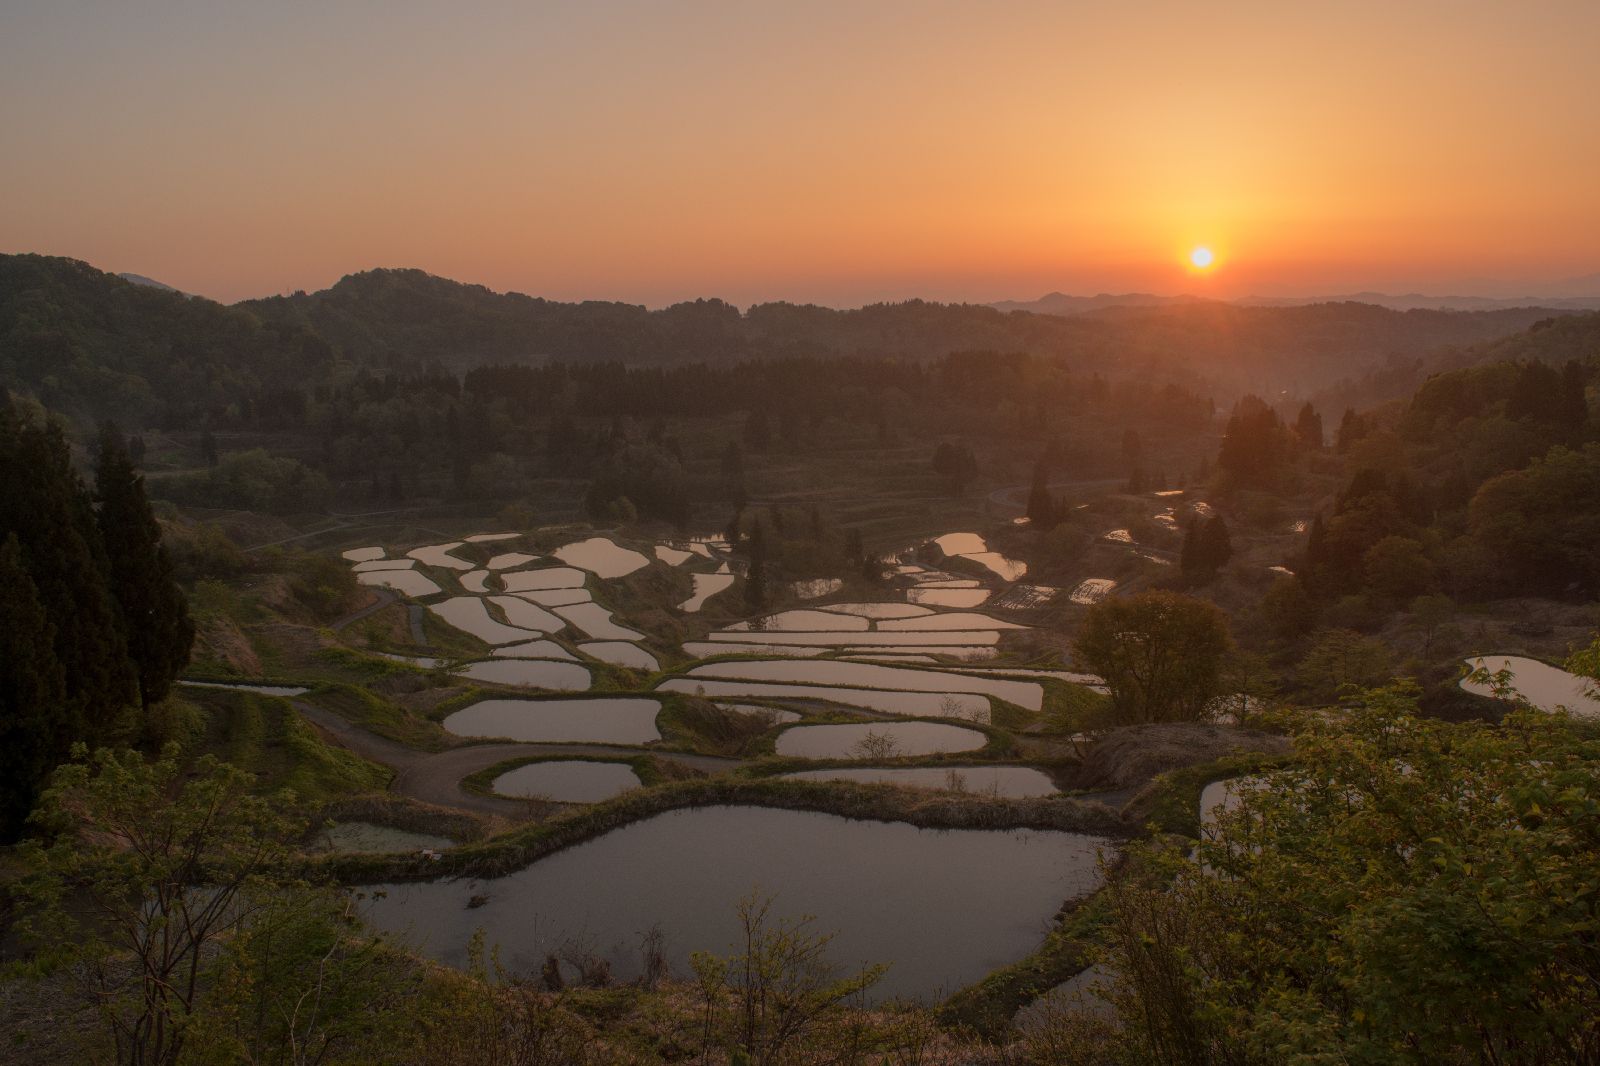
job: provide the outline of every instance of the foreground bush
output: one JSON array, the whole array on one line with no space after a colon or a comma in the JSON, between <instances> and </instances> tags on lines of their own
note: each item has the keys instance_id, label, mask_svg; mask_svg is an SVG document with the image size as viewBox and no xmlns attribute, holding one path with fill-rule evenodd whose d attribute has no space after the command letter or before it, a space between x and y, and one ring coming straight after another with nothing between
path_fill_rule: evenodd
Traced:
<instances>
[{"instance_id":1,"label":"foreground bush","mask_svg":"<svg viewBox=\"0 0 1600 1066\"><path fill-rule=\"evenodd\" d=\"M1311 721L1296 740L1297 763L1239 791L1240 808L1224 815L1196 848L1152 848L1133 875L1110 888L1115 917L1107 963L1120 978L1112 997L1123 1026L1097 1029L1080 1014L1056 1028L1059 1051L1041 1059L1066 1063L1093 1046L1094 1061L1126 1063L1595 1063L1600 1053L1600 747L1579 723L1531 711L1514 712L1502 726L1454 725L1418 718L1413 685L1374 691L1346 721Z\"/></svg>"}]
</instances>

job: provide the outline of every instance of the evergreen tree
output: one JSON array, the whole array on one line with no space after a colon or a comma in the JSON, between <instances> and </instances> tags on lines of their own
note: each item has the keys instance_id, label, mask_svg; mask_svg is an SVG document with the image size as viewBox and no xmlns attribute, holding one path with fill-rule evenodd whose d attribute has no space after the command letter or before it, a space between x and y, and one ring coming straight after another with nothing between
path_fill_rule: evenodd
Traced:
<instances>
[{"instance_id":1,"label":"evergreen tree","mask_svg":"<svg viewBox=\"0 0 1600 1066\"><path fill-rule=\"evenodd\" d=\"M1237 404L1226 425L1217 463L1219 467L1233 475L1245 484L1261 484L1271 481L1285 457L1288 441L1284 427L1276 412L1256 395L1246 395Z\"/></svg>"},{"instance_id":2,"label":"evergreen tree","mask_svg":"<svg viewBox=\"0 0 1600 1066\"><path fill-rule=\"evenodd\" d=\"M109 424L101 430L95 490L99 501L98 524L110 566L110 587L122 614L129 655L134 663L142 706L147 709L165 697L174 679L189 662L194 633L184 597L174 578L173 568L145 494L143 477L136 473L119 433Z\"/></svg>"},{"instance_id":3,"label":"evergreen tree","mask_svg":"<svg viewBox=\"0 0 1600 1066\"><path fill-rule=\"evenodd\" d=\"M1205 525L1201 533L1204 563L1213 575L1224 567L1232 558L1233 552L1229 530L1221 515L1214 515Z\"/></svg>"},{"instance_id":4,"label":"evergreen tree","mask_svg":"<svg viewBox=\"0 0 1600 1066\"><path fill-rule=\"evenodd\" d=\"M1568 361L1563 368L1560 389L1560 398L1556 406L1556 421L1569 428L1581 431L1588 419L1584 366L1575 361Z\"/></svg>"},{"instance_id":5,"label":"evergreen tree","mask_svg":"<svg viewBox=\"0 0 1600 1066\"><path fill-rule=\"evenodd\" d=\"M1366 426L1358 414L1352 409L1346 409L1342 417L1336 440L1336 449L1339 454L1345 454L1353 444L1363 438L1366 434Z\"/></svg>"},{"instance_id":6,"label":"evergreen tree","mask_svg":"<svg viewBox=\"0 0 1600 1066\"><path fill-rule=\"evenodd\" d=\"M1305 447L1320 450L1324 444L1324 433L1321 415L1316 412L1310 402L1303 404L1296 421L1295 432Z\"/></svg>"},{"instance_id":7,"label":"evergreen tree","mask_svg":"<svg viewBox=\"0 0 1600 1066\"><path fill-rule=\"evenodd\" d=\"M70 730L64 676L53 647L54 629L47 617L34 582L24 567L18 538L10 534L0 546L0 842L9 843L17 837L50 771L65 757L74 738Z\"/></svg>"},{"instance_id":8,"label":"evergreen tree","mask_svg":"<svg viewBox=\"0 0 1600 1066\"><path fill-rule=\"evenodd\" d=\"M1232 556L1231 538L1224 520L1219 515L1206 519L1197 518L1186 525L1180 556L1180 566L1186 580L1199 585L1211 581Z\"/></svg>"},{"instance_id":9,"label":"evergreen tree","mask_svg":"<svg viewBox=\"0 0 1600 1066\"><path fill-rule=\"evenodd\" d=\"M1035 465L1027 506L1027 516L1031 525L1040 529L1051 529L1059 522L1055 499L1050 494L1048 486L1051 470L1046 457L1042 457Z\"/></svg>"},{"instance_id":10,"label":"evergreen tree","mask_svg":"<svg viewBox=\"0 0 1600 1066\"><path fill-rule=\"evenodd\" d=\"M1180 551L1180 569L1186 579L1192 581L1197 579L1199 568L1199 528L1201 523L1197 518L1184 524L1182 545Z\"/></svg>"},{"instance_id":11,"label":"evergreen tree","mask_svg":"<svg viewBox=\"0 0 1600 1066\"><path fill-rule=\"evenodd\" d=\"M859 528L852 527L846 531L844 554L846 562L852 566L859 568L866 558L866 554L862 535Z\"/></svg>"},{"instance_id":12,"label":"evergreen tree","mask_svg":"<svg viewBox=\"0 0 1600 1066\"><path fill-rule=\"evenodd\" d=\"M767 579L767 557L765 524L759 516L752 525L747 544L749 560L745 589L745 604L752 612L764 609L767 603L766 589Z\"/></svg>"},{"instance_id":13,"label":"evergreen tree","mask_svg":"<svg viewBox=\"0 0 1600 1066\"><path fill-rule=\"evenodd\" d=\"M0 484L6 487L6 506L0 509L0 536L16 535L22 559L54 631L54 649L66 682L65 735L75 739L95 740L97 731L117 717L137 693L119 613L109 589L109 565L87 491L71 466L67 443L56 425L33 425L9 407L0 409Z\"/></svg>"}]
</instances>

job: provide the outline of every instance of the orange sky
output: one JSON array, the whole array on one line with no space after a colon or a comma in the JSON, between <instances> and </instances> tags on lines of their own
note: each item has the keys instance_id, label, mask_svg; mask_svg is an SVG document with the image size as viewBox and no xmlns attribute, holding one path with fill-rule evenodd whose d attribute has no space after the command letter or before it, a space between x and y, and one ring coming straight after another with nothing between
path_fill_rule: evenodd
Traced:
<instances>
[{"instance_id":1,"label":"orange sky","mask_svg":"<svg viewBox=\"0 0 1600 1066\"><path fill-rule=\"evenodd\" d=\"M1365 2L1228 4L644 3L14 4L0 12L0 250L62 253L225 300L326 285L354 269L398 265L551 297L620 299L651 304L715 294L741 304L783 298L844 305L914 296L978 301L1068 292L1332 293L1364 288L1466 292L1600 272L1600 2ZM1205 277L1184 269L1193 244L1215 248L1219 264Z\"/></svg>"}]
</instances>

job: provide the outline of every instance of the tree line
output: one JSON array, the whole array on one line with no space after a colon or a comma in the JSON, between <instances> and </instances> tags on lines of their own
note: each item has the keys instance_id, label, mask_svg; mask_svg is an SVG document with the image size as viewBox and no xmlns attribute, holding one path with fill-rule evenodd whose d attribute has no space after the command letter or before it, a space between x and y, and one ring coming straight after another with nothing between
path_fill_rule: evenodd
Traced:
<instances>
[{"instance_id":1,"label":"tree line","mask_svg":"<svg viewBox=\"0 0 1600 1066\"><path fill-rule=\"evenodd\" d=\"M86 485L73 466L69 446L59 424L6 398L0 398L0 484L6 485L6 506L0 509L0 791L0 840L16 837L45 778L76 743L138 738L148 709L165 698L174 679L188 661L194 631L160 533L122 435L112 426L103 427L96 447L94 487Z\"/></svg>"}]
</instances>

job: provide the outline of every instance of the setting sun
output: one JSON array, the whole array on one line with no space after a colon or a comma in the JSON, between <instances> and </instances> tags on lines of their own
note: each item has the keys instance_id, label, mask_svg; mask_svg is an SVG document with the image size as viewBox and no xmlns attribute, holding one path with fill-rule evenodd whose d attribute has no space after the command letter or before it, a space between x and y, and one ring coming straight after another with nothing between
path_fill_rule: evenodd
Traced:
<instances>
[{"instance_id":1,"label":"setting sun","mask_svg":"<svg viewBox=\"0 0 1600 1066\"><path fill-rule=\"evenodd\" d=\"M1189 254L1189 260L1193 267L1200 270L1206 270L1212 265L1214 258L1212 251L1208 247L1201 246L1193 249Z\"/></svg>"}]
</instances>

